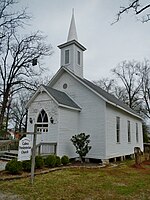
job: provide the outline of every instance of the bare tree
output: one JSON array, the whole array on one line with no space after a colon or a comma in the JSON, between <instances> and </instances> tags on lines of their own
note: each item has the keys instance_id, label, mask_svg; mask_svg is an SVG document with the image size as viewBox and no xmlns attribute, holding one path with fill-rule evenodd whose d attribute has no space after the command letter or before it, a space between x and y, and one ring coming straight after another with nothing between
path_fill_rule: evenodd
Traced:
<instances>
[{"instance_id":1,"label":"bare tree","mask_svg":"<svg viewBox=\"0 0 150 200\"><path fill-rule=\"evenodd\" d=\"M110 79L107 77L108 78L103 78L96 81L93 81L94 84L100 87L107 92L115 96L122 101L127 104L128 104L128 96L125 88L123 87L125 86L119 86L116 80L114 79Z\"/></svg>"},{"instance_id":2,"label":"bare tree","mask_svg":"<svg viewBox=\"0 0 150 200\"><path fill-rule=\"evenodd\" d=\"M107 77L108 78L103 78L99 80L95 81L93 81L94 84L100 87L109 93L114 93L115 83L114 79L110 79Z\"/></svg>"},{"instance_id":3,"label":"bare tree","mask_svg":"<svg viewBox=\"0 0 150 200\"><path fill-rule=\"evenodd\" d=\"M49 81L51 77L52 76L46 76L42 77L36 79L38 80L35 80L35 87L33 87L33 90L26 90L24 89L18 92L17 93L12 100L12 98L9 99L9 105L11 105L7 107L7 112L8 117L7 122L10 121L10 124L15 125L15 130L20 132L22 131L26 131L27 123L27 113L26 104L27 102L33 94L35 88L35 90L42 84L46 85ZM7 125L6 123L6 131L7 129L8 123Z\"/></svg>"},{"instance_id":4,"label":"bare tree","mask_svg":"<svg viewBox=\"0 0 150 200\"><path fill-rule=\"evenodd\" d=\"M16 0L0 0L0 49L1 51L3 44L4 39L5 41L5 37L12 32L13 32L18 28L24 25L27 20L31 19L31 17L30 15L26 13L26 8L22 9L24 10L16 11L15 7L18 3L18 1Z\"/></svg>"},{"instance_id":5,"label":"bare tree","mask_svg":"<svg viewBox=\"0 0 150 200\"><path fill-rule=\"evenodd\" d=\"M143 107L142 111L146 117L150 118L150 64L148 60L146 60L140 65L139 66L139 72L137 74L140 78L142 80L141 89L141 94L143 101Z\"/></svg>"},{"instance_id":6,"label":"bare tree","mask_svg":"<svg viewBox=\"0 0 150 200\"><path fill-rule=\"evenodd\" d=\"M128 104L128 97L126 89L122 86L120 86L116 84L114 91L113 95L114 93L114 97L115 96L120 100L124 102L126 104Z\"/></svg>"},{"instance_id":7,"label":"bare tree","mask_svg":"<svg viewBox=\"0 0 150 200\"><path fill-rule=\"evenodd\" d=\"M137 106L139 102L139 92L141 87L142 81L138 79L137 72L139 65L139 63L134 61L128 61L130 62L124 61L121 63L115 68L112 71L121 82L121 83L125 90L126 94L126 102L130 108L135 109L136 109Z\"/></svg>"},{"instance_id":8,"label":"bare tree","mask_svg":"<svg viewBox=\"0 0 150 200\"><path fill-rule=\"evenodd\" d=\"M25 91L20 91L15 97L12 101L10 110L10 114L9 117L13 124L14 122L16 131L22 132L20 131L24 130L25 132L26 126L26 121L27 111L25 106L28 100L30 95L29 94L28 92L24 90Z\"/></svg>"},{"instance_id":9,"label":"bare tree","mask_svg":"<svg viewBox=\"0 0 150 200\"><path fill-rule=\"evenodd\" d=\"M24 37L20 39L20 37L14 33L10 34L6 41L5 49L0 59L0 93L2 102L1 104L0 125L0 130L2 127L2 125L9 98L9 97L14 95L17 92L23 88L30 89L34 89L34 86L36 86L36 77L38 77L42 73L44 69L40 67L40 63L37 65L33 66L31 62L35 59L39 60L43 58L43 56L48 56L52 53L51 48L50 46L45 44L44 41L44 37L37 32L37 33Z\"/></svg>"},{"instance_id":10,"label":"bare tree","mask_svg":"<svg viewBox=\"0 0 150 200\"><path fill-rule=\"evenodd\" d=\"M116 68L112 69L113 74L115 75L117 79L115 79L103 78L97 81L92 81L97 85L101 87L101 88L115 96L126 104L138 113L144 118L150 118L150 63L147 59L142 62L132 61L124 61L117 66Z\"/></svg>"},{"instance_id":11,"label":"bare tree","mask_svg":"<svg viewBox=\"0 0 150 200\"><path fill-rule=\"evenodd\" d=\"M0 0L0 55L1 55L5 52L6 48L6 41L8 41L12 34L13 33L14 33L21 27L30 19L31 19L31 15L30 17L26 12L26 9L20 10L21 11L16 11L16 6L18 2L17 0ZM2 78L4 79L3 75L2 77L1 65L2 61L2 56L0 59L1 64L0 62L0 124L3 123L1 122L3 117L1 114L1 111L3 114L3 105L2 107L3 101L2 101L4 94L3 96L2 87L3 83ZM8 98L7 105L7 114L6 118L8 118L9 109L10 105L10 98ZM9 96L11 95L9 91ZM0 125L0 129L1 129L1 125ZM8 50L7 53L8 55ZM7 125L6 126L7 128Z\"/></svg>"},{"instance_id":12,"label":"bare tree","mask_svg":"<svg viewBox=\"0 0 150 200\"><path fill-rule=\"evenodd\" d=\"M18 33L19 33L20 28L23 28L31 17L26 13L26 8L20 11L16 11L15 7L19 1L15 0L0 0L0 130L2 129L3 121L7 110L7 114L9 114L10 100L17 92L23 88L30 89L35 89L37 81L37 77L42 74L44 70L40 65L43 56L48 56L52 53L51 46L46 44L45 39L39 32L33 33L27 36L20 37ZM38 60L38 65L32 65L33 61Z\"/></svg>"},{"instance_id":13,"label":"bare tree","mask_svg":"<svg viewBox=\"0 0 150 200\"><path fill-rule=\"evenodd\" d=\"M117 14L117 17L114 23L118 22L123 14L125 13L129 13L129 11L133 11L135 15L140 17L140 20L144 23L149 21L150 19L150 3L146 3L141 0L130 0L128 4L126 6L122 6L121 5L120 10Z\"/></svg>"}]
</instances>

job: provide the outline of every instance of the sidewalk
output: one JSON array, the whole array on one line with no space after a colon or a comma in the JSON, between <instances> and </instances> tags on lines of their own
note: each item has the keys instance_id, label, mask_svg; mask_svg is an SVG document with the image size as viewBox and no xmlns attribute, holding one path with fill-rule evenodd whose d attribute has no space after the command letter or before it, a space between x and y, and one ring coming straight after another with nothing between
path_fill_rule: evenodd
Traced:
<instances>
[{"instance_id":1,"label":"sidewalk","mask_svg":"<svg viewBox=\"0 0 150 200\"><path fill-rule=\"evenodd\" d=\"M0 160L0 171L4 170L7 163L7 161L4 161ZM18 154L18 151L16 150L11 150L9 151L0 151L0 155L1 155L6 152L16 154Z\"/></svg>"},{"instance_id":2,"label":"sidewalk","mask_svg":"<svg viewBox=\"0 0 150 200\"><path fill-rule=\"evenodd\" d=\"M6 161L0 161L0 171L5 170L5 167L7 163Z\"/></svg>"}]
</instances>

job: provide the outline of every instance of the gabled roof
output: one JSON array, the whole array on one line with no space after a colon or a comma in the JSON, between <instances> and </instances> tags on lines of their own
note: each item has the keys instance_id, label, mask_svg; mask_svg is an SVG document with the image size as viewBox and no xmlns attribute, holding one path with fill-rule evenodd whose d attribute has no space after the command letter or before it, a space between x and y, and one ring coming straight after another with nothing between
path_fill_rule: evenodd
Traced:
<instances>
[{"instance_id":1,"label":"gabled roof","mask_svg":"<svg viewBox=\"0 0 150 200\"><path fill-rule=\"evenodd\" d=\"M119 106L124 109L136 115L138 115L137 113L125 104L123 103L124 102L118 99L113 95L107 92L98 86L89 81L85 79L82 79L82 81L90 87L101 95L109 101L108 103L111 102L115 104L117 106Z\"/></svg>"},{"instance_id":2,"label":"gabled roof","mask_svg":"<svg viewBox=\"0 0 150 200\"><path fill-rule=\"evenodd\" d=\"M27 109L29 106L34 100L39 93L39 92L44 91L53 99L58 106L67 108L79 111L81 111L81 109L67 94L61 91L59 91L50 87L50 86L41 85L33 95L27 103L26 105Z\"/></svg>"},{"instance_id":3,"label":"gabled roof","mask_svg":"<svg viewBox=\"0 0 150 200\"><path fill-rule=\"evenodd\" d=\"M55 89L48 86L46 86L42 85L46 90L58 103L60 105L66 106L80 110L82 109L65 93L61 91Z\"/></svg>"},{"instance_id":4,"label":"gabled roof","mask_svg":"<svg viewBox=\"0 0 150 200\"><path fill-rule=\"evenodd\" d=\"M113 95L107 92L98 86L94 84L88 80L87 79L81 78L76 75L75 74L65 67L61 67L56 74L51 80L49 83L50 86L52 86L62 74L64 71L67 72L77 80L88 88L103 99L105 101L109 104L110 104L120 109L141 119L141 117L133 110L125 104L123 103L124 102L118 99Z\"/></svg>"}]
</instances>

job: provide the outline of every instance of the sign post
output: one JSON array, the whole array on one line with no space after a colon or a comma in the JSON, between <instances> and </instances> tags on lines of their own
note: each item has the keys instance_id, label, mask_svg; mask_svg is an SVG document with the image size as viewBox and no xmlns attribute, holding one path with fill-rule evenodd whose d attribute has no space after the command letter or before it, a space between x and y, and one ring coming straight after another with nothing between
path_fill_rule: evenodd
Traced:
<instances>
[{"instance_id":1,"label":"sign post","mask_svg":"<svg viewBox=\"0 0 150 200\"><path fill-rule=\"evenodd\" d=\"M34 178L35 163L36 149L36 142L37 132L36 134L37 129L37 125L35 123L34 127L33 140L32 158L31 169L31 184L33 184Z\"/></svg>"},{"instance_id":2,"label":"sign post","mask_svg":"<svg viewBox=\"0 0 150 200\"><path fill-rule=\"evenodd\" d=\"M29 160L31 159L31 142L29 138L25 137L21 139L19 143L18 156L18 161ZM33 135L33 143L32 154L31 169L31 184L33 184L34 178L35 163L36 149L36 142L37 134L41 134L39 133L37 133L37 124L35 124L34 127L34 132L27 132L24 134L29 134Z\"/></svg>"}]
</instances>

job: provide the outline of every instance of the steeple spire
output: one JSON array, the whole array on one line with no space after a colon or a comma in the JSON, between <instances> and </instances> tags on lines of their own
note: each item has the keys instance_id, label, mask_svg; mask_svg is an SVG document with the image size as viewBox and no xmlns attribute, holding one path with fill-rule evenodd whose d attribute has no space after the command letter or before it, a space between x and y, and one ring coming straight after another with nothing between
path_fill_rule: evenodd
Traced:
<instances>
[{"instance_id":1,"label":"steeple spire","mask_svg":"<svg viewBox=\"0 0 150 200\"><path fill-rule=\"evenodd\" d=\"M74 40L78 41L78 39L77 35L75 22L74 15L74 9L72 9L72 16L69 30L67 41L68 42L72 40Z\"/></svg>"},{"instance_id":2,"label":"steeple spire","mask_svg":"<svg viewBox=\"0 0 150 200\"><path fill-rule=\"evenodd\" d=\"M82 45L78 42L78 40L76 30L74 15L74 9L72 12L72 16L69 30L67 42L58 46L61 50L61 59L60 66L64 66L65 67L71 71L76 75L82 78L83 78L83 52L87 49Z\"/></svg>"}]
</instances>

